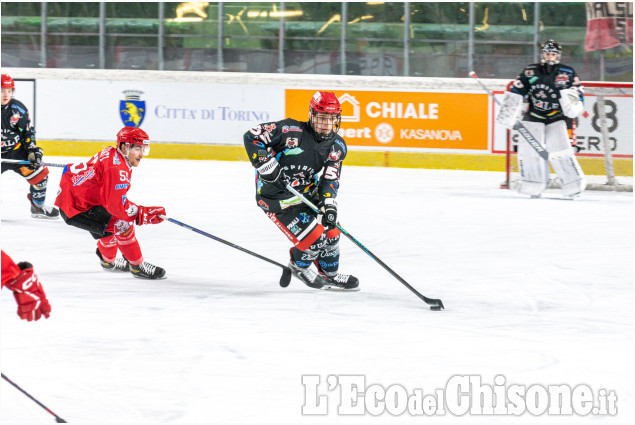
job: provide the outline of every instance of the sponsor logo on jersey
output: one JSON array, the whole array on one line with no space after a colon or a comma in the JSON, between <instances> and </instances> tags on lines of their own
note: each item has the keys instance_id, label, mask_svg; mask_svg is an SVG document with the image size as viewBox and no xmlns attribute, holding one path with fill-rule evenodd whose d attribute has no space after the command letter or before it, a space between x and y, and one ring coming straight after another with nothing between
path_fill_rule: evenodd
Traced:
<instances>
[{"instance_id":1,"label":"sponsor logo on jersey","mask_svg":"<svg viewBox=\"0 0 635 425\"><path fill-rule=\"evenodd\" d=\"M270 124L265 125L261 126L268 132L270 132L276 128L275 122Z\"/></svg>"},{"instance_id":2,"label":"sponsor logo on jersey","mask_svg":"<svg viewBox=\"0 0 635 425\"><path fill-rule=\"evenodd\" d=\"M292 149L298 147L299 143L298 138L292 137L288 137L285 142L286 147Z\"/></svg>"},{"instance_id":3,"label":"sponsor logo on jersey","mask_svg":"<svg viewBox=\"0 0 635 425\"><path fill-rule=\"evenodd\" d=\"M301 148L294 148L292 149L286 149L284 152L284 154L288 156L293 155L298 155L304 152Z\"/></svg>"},{"instance_id":4,"label":"sponsor logo on jersey","mask_svg":"<svg viewBox=\"0 0 635 425\"><path fill-rule=\"evenodd\" d=\"M119 109L121 118L124 125L131 127L140 127L141 124L145 116L146 108L145 100L141 100L141 96L144 92L137 90L124 90L122 93L126 99L120 100Z\"/></svg>"},{"instance_id":5,"label":"sponsor logo on jersey","mask_svg":"<svg viewBox=\"0 0 635 425\"><path fill-rule=\"evenodd\" d=\"M118 184L115 186L115 190L123 189L127 189L129 186L129 184Z\"/></svg>"},{"instance_id":6,"label":"sponsor logo on jersey","mask_svg":"<svg viewBox=\"0 0 635 425\"><path fill-rule=\"evenodd\" d=\"M302 202L299 197L295 197L288 199L284 200L280 200L280 205L281 209L285 209L291 206L299 204Z\"/></svg>"},{"instance_id":7,"label":"sponsor logo on jersey","mask_svg":"<svg viewBox=\"0 0 635 425\"><path fill-rule=\"evenodd\" d=\"M525 76L529 77L533 77L535 74L534 70L532 69L529 69L525 70Z\"/></svg>"},{"instance_id":8,"label":"sponsor logo on jersey","mask_svg":"<svg viewBox=\"0 0 635 425\"><path fill-rule=\"evenodd\" d=\"M261 199L261 200L258 201L258 205L264 210L267 211L269 210L269 206L266 202Z\"/></svg>"},{"instance_id":9,"label":"sponsor logo on jersey","mask_svg":"<svg viewBox=\"0 0 635 425\"><path fill-rule=\"evenodd\" d=\"M300 221L305 224L309 222L311 217L307 213L302 212L299 216Z\"/></svg>"},{"instance_id":10,"label":"sponsor logo on jersey","mask_svg":"<svg viewBox=\"0 0 635 425\"><path fill-rule=\"evenodd\" d=\"M301 132L303 131L301 127L295 126L286 126L286 125L282 127L282 131L283 133L292 132Z\"/></svg>"}]
</instances>

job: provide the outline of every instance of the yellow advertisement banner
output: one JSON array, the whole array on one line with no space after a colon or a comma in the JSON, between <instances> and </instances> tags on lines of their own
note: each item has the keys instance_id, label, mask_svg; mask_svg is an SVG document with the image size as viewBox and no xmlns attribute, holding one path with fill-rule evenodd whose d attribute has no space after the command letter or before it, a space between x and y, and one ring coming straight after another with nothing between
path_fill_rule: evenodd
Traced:
<instances>
[{"instance_id":1,"label":"yellow advertisement banner","mask_svg":"<svg viewBox=\"0 0 635 425\"><path fill-rule=\"evenodd\" d=\"M342 106L342 121L339 133L349 146L362 146L416 148L434 148L446 150L488 150L488 94L399 92L334 90ZM305 90L287 89L285 96L285 116L305 122L308 118L309 101L316 90Z\"/></svg>"}]
</instances>

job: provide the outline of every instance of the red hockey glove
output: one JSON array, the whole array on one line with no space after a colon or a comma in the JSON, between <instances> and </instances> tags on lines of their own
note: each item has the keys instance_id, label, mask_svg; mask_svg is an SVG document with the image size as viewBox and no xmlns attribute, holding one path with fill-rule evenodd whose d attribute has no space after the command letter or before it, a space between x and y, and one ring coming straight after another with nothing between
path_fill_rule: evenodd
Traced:
<instances>
[{"instance_id":1,"label":"red hockey glove","mask_svg":"<svg viewBox=\"0 0 635 425\"><path fill-rule=\"evenodd\" d=\"M138 206L138 214L135 221L137 225L152 224L157 224L163 221L163 218L159 217L161 215L165 216L166 212L164 207L158 207L154 206L150 207Z\"/></svg>"},{"instance_id":2,"label":"red hockey glove","mask_svg":"<svg viewBox=\"0 0 635 425\"><path fill-rule=\"evenodd\" d=\"M36 321L40 319L42 315L46 318L50 316L51 308L46 296L37 276L34 272L31 264L26 262L17 263L22 271L11 281L5 285L14 292L14 296L18 305L17 312L20 318L29 321Z\"/></svg>"}]
</instances>

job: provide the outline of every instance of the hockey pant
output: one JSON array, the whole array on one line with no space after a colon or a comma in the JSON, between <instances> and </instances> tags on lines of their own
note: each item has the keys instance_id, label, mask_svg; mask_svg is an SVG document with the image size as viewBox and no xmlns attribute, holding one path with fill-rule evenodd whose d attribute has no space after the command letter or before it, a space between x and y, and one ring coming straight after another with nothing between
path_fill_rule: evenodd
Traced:
<instances>
[{"instance_id":1,"label":"hockey pant","mask_svg":"<svg viewBox=\"0 0 635 425\"><path fill-rule=\"evenodd\" d=\"M2 165L2 173L8 170L12 170L25 178L30 185L30 192L32 201L36 206L41 206L45 203L47 185L49 170L46 166L38 167L37 169L33 170L27 167L12 164L4 163Z\"/></svg>"},{"instance_id":2,"label":"hockey pant","mask_svg":"<svg viewBox=\"0 0 635 425\"><path fill-rule=\"evenodd\" d=\"M523 124L531 134L551 153L567 150L571 153L561 158L550 159L550 162L561 184L563 195L571 197L585 190L586 182L583 172L571 148L565 120L560 120L549 124L529 121L523 121ZM540 195L547 187L550 175L549 163L539 156L537 152L523 139L518 146L518 165L521 177L521 181L518 189L519 193L530 195Z\"/></svg>"},{"instance_id":3,"label":"hockey pant","mask_svg":"<svg viewBox=\"0 0 635 425\"><path fill-rule=\"evenodd\" d=\"M104 260L108 262L114 262L116 258L118 249L122 254L132 265L137 265L143 262L143 258L140 247L135 235L135 230L134 223L120 220L113 216L103 206L98 206L81 213L69 219L63 210L59 210L62 217L66 223L75 227L88 231L92 235L94 239L98 239L97 246Z\"/></svg>"},{"instance_id":4,"label":"hockey pant","mask_svg":"<svg viewBox=\"0 0 635 425\"><path fill-rule=\"evenodd\" d=\"M339 245L340 231L336 229L325 229L320 222L316 213L305 205L297 205L284 210L278 213L265 213L295 246L291 250L291 261L300 268L306 268L315 263L319 271L329 276L336 276L339 266L339 258L340 254Z\"/></svg>"}]
</instances>

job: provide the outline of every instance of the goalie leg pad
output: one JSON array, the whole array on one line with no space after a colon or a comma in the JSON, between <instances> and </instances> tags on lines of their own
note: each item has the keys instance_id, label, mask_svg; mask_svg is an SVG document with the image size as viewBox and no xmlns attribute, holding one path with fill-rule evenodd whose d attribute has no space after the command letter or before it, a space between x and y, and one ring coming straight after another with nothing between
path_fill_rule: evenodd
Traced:
<instances>
[{"instance_id":1,"label":"goalie leg pad","mask_svg":"<svg viewBox=\"0 0 635 425\"><path fill-rule=\"evenodd\" d=\"M582 192L586 187L586 182L584 174L571 148L565 121L561 120L547 125L545 130L545 134L547 143L547 151L552 152L570 150L570 155L550 160L551 165L557 175L562 187L563 196L571 197L575 196Z\"/></svg>"},{"instance_id":2,"label":"goalie leg pad","mask_svg":"<svg viewBox=\"0 0 635 425\"><path fill-rule=\"evenodd\" d=\"M517 157L521 180L518 189L519 193L534 196L538 196L546 189L549 179L549 167L548 162L543 159L527 141L520 139L518 146L518 153ZM545 131L545 125L541 123L527 121L523 121L523 125L528 129L537 141L544 145Z\"/></svg>"}]
</instances>

